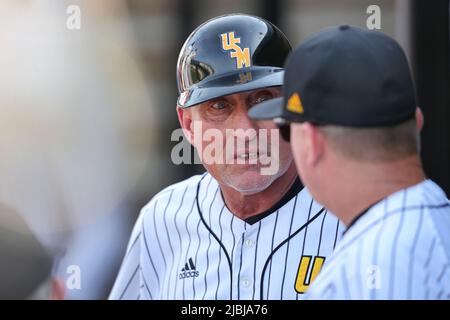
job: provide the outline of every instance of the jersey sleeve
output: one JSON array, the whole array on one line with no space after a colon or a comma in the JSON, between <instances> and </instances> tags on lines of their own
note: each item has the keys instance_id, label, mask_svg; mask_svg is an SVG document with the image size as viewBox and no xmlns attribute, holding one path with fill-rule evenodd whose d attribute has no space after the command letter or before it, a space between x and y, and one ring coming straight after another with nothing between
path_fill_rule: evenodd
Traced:
<instances>
[{"instance_id":1,"label":"jersey sleeve","mask_svg":"<svg viewBox=\"0 0 450 320\"><path fill-rule=\"evenodd\" d=\"M141 267L140 263L141 249L142 251L141 238L143 225L142 221L144 216L141 213L134 227L128 244L127 249L118 274L109 297L110 300L134 300L140 298Z\"/></svg>"}]
</instances>

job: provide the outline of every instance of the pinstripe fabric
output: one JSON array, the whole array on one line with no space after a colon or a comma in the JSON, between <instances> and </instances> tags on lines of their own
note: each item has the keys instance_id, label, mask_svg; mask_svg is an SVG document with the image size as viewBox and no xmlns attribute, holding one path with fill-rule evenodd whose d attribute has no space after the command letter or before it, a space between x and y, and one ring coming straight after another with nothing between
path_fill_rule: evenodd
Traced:
<instances>
[{"instance_id":1,"label":"pinstripe fabric","mask_svg":"<svg viewBox=\"0 0 450 320\"><path fill-rule=\"evenodd\" d=\"M196 176L167 188L154 197L142 210L132 234L125 257L109 299L186 299L302 299L304 294L297 291L296 282L299 277L304 283L308 283L311 273L312 265L299 276L299 266L302 255L328 257L332 252L336 239L340 239L340 230L337 219L312 200L308 191L305 188L279 209L253 224L249 224L233 215L225 205L217 181L208 174Z\"/></svg>"},{"instance_id":2,"label":"pinstripe fabric","mask_svg":"<svg viewBox=\"0 0 450 320\"><path fill-rule=\"evenodd\" d=\"M338 244L334 253L308 293L308 298L315 299L448 299L450 295L450 204L443 191L430 179L423 182L392 194L372 207L348 229L343 238Z\"/></svg>"}]
</instances>

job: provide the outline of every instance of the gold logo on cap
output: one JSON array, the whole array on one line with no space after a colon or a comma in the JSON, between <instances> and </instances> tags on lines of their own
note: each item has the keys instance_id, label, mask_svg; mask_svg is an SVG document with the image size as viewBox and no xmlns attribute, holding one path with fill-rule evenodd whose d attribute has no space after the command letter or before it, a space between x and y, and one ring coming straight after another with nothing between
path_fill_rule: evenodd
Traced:
<instances>
[{"instance_id":1,"label":"gold logo on cap","mask_svg":"<svg viewBox=\"0 0 450 320\"><path fill-rule=\"evenodd\" d=\"M295 113L302 114L304 113L304 109L299 95L298 93L294 93L288 100L287 105L287 110L288 110Z\"/></svg>"},{"instance_id":2,"label":"gold logo on cap","mask_svg":"<svg viewBox=\"0 0 450 320\"><path fill-rule=\"evenodd\" d=\"M252 81L252 73L250 72L244 72L246 73L241 72L240 74L239 72L239 80L236 81L237 84L244 84L248 82Z\"/></svg>"},{"instance_id":3,"label":"gold logo on cap","mask_svg":"<svg viewBox=\"0 0 450 320\"><path fill-rule=\"evenodd\" d=\"M244 67L251 67L250 54L250 50L248 47L242 48L238 45L240 42L240 38L235 38L235 32L229 32L227 33L221 34L222 44L222 48L227 51L232 50L230 54L231 58L236 58L236 69L240 69Z\"/></svg>"}]
</instances>

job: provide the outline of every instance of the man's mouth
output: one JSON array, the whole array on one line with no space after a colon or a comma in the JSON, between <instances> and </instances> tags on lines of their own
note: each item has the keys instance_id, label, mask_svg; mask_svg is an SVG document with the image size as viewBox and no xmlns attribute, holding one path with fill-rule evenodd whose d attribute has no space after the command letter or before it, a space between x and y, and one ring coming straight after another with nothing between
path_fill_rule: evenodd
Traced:
<instances>
[{"instance_id":1,"label":"man's mouth","mask_svg":"<svg viewBox=\"0 0 450 320\"><path fill-rule=\"evenodd\" d=\"M239 154L237 158L245 160L249 160L256 159L259 157L259 152L247 152Z\"/></svg>"},{"instance_id":2,"label":"man's mouth","mask_svg":"<svg viewBox=\"0 0 450 320\"><path fill-rule=\"evenodd\" d=\"M256 150L258 151L252 151L248 150L250 151L244 151L236 152L234 156L234 159L237 160L242 160L247 161L259 159L266 157L270 157L270 153L266 151Z\"/></svg>"}]
</instances>

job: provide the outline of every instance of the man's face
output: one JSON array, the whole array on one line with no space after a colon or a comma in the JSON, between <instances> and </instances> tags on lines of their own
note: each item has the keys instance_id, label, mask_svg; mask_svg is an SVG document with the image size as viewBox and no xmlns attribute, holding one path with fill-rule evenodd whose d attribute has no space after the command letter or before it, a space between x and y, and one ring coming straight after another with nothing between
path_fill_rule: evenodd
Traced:
<instances>
[{"instance_id":1,"label":"man's face","mask_svg":"<svg viewBox=\"0 0 450 320\"><path fill-rule=\"evenodd\" d=\"M280 138L278 129L272 121L253 121L247 116L248 109L260 102L280 96L282 91L278 88L265 88L221 97L203 103L191 108L179 111L180 120L184 129L191 134L190 140L199 153L202 153L202 162L208 172L222 184L226 185L244 194L252 194L260 192L268 187L289 168L292 161L292 156L289 144ZM276 169L267 174L261 169L268 167L267 158L277 163ZM210 152L212 143L216 143L219 147ZM214 162L211 158L224 160ZM201 130L197 129L201 123Z\"/></svg>"}]
</instances>

